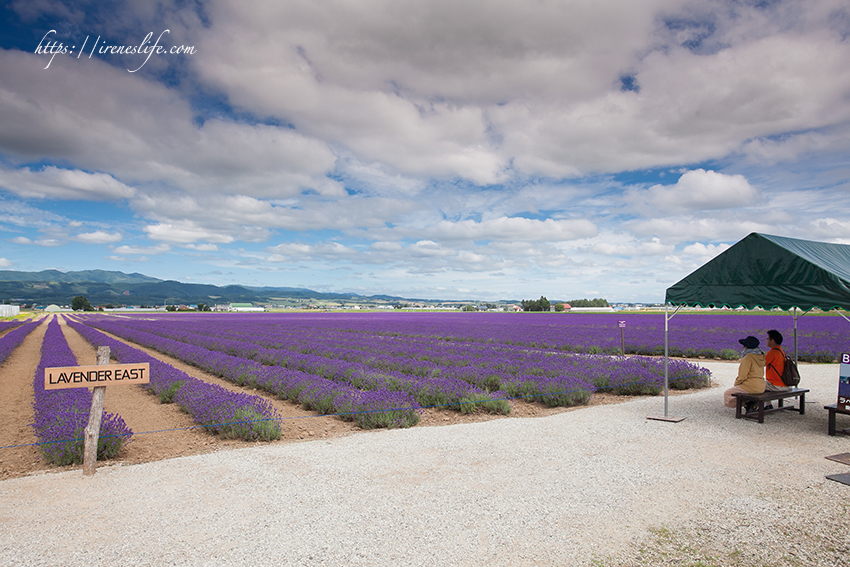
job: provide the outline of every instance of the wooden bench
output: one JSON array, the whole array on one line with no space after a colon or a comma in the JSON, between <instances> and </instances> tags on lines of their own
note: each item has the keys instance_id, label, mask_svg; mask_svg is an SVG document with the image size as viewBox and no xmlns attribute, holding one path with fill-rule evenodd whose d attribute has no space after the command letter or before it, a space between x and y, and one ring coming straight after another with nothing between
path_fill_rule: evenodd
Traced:
<instances>
[{"instance_id":1,"label":"wooden bench","mask_svg":"<svg viewBox=\"0 0 850 567\"><path fill-rule=\"evenodd\" d=\"M836 431L836 413L838 413L850 415L850 410L843 409L839 409L836 404L823 406L829 412L828 425L828 432L831 437L839 433L850 435L850 430L846 430Z\"/></svg>"},{"instance_id":2,"label":"wooden bench","mask_svg":"<svg viewBox=\"0 0 850 567\"><path fill-rule=\"evenodd\" d=\"M767 391L761 394L735 393L732 395L736 397L736 418L758 419L758 423L763 423L765 414L780 411L789 410L798 411L801 415L805 413L805 394L810 391L808 389L794 388L790 390L779 392L773 392ZM757 406L757 411L748 413L744 413L742 409L747 402L755 402ZM799 403L798 407L792 406L784 406L784 400L788 398L799 398ZM765 408L765 402L771 402L777 401L777 407L767 410Z\"/></svg>"}]
</instances>

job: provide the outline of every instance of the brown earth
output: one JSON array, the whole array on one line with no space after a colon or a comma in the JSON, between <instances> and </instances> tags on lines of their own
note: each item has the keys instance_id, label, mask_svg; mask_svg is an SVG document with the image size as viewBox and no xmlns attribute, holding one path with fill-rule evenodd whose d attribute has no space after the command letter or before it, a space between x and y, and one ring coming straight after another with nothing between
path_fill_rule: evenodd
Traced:
<instances>
[{"instance_id":1,"label":"brown earth","mask_svg":"<svg viewBox=\"0 0 850 567\"><path fill-rule=\"evenodd\" d=\"M117 458L103 464L134 464L246 446L248 442L237 440L224 440L195 426L190 416L173 404L160 404L157 397L136 386L108 388L105 399L105 411L119 414L134 433L133 438L122 450ZM40 359L40 350L49 317L25 340L0 367L0 480L42 472L75 469L82 465L60 467L44 462L35 444L37 440L31 428L34 374ZM319 416L292 402L282 400L258 390L252 392L270 401L281 416L281 439L271 443L289 443L319 438L329 438L352 434L369 434L354 424L333 416ZM464 414L452 410L431 408L424 409L418 427L437 426L485 421L495 419L540 417L602 404L621 403L629 398L608 394L593 394L588 405L570 408L548 408L539 404L515 400L510 400L511 412L509 416L482 413ZM196 378L231 390L245 392L242 388L161 353L133 344L148 354ZM80 365L95 365L96 349L59 317L66 338Z\"/></svg>"}]
</instances>

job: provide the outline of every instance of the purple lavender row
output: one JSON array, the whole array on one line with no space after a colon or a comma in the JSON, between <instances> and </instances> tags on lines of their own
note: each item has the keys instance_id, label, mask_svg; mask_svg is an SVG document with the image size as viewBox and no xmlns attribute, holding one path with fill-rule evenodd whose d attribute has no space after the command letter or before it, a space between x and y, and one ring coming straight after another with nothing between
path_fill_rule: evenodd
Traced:
<instances>
[{"instance_id":1,"label":"purple lavender row","mask_svg":"<svg viewBox=\"0 0 850 567\"><path fill-rule=\"evenodd\" d=\"M77 359L69 347L57 319L49 321L42 345L42 356L34 376L34 421L32 425L43 456L49 462L56 465L81 464L83 460L84 442L84 430L88 423L93 394L86 388L76 388L53 390L44 390L44 376L46 368L77 365ZM102 460L115 457L125 444L129 442L133 433L118 414L103 412L97 450L97 459Z\"/></svg>"},{"instance_id":2,"label":"purple lavender row","mask_svg":"<svg viewBox=\"0 0 850 567\"><path fill-rule=\"evenodd\" d=\"M468 412L480 409L505 413L510 411L500 392L492 395L468 383L456 379L424 380L394 372L377 373L366 367L341 361L292 353L292 358L280 359L280 351L263 348L258 360L227 354L220 349L210 349L166 338L127 326L126 320L119 323L112 319L97 316L86 319L89 324L131 341L175 357L235 383L263 389L283 398L301 403L305 408L325 413L355 413L358 424L368 427L385 426L371 424L373 420L383 419L376 410L381 407L407 408L405 426L417 423L420 406L441 405ZM391 403L378 403L382 397L391 399ZM359 414L376 413L367 420ZM298 386L297 392L290 386L290 382ZM337 393L344 395L336 399Z\"/></svg>"},{"instance_id":3,"label":"purple lavender row","mask_svg":"<svg viewBox=\"0 0 850 567\"><path fill-rule=\"evenodd\" d=\"M500 375L495 383L492 374L474 384L466 374L464 378L440 375L439 367L428 375L414 376L388 368L382 368L344 360L339 355L319 356L280 349L263 348L248 342L222 339L208 340L201 337L160 328L161 333L184 338L193 342L186 343L134 328L134 322L96 316L91 323L136 342L162 350L172 355L216 372L210 365L215 356L211 352L233 353L235 364L243 364L247 361L272 366L282 366L318 376L342 384L349 384L361 390L385 389L410 393L422 406L443 406L469 413L480 409L492 412L508 413L511 407L504 400L509 397L522 397L554 406L567 406L586 403L595 388L591 382L564 373ZM641 388L654 387L660 391L658 378L643 374L631 378L631 382L639 382ZM152 331L152 324L145 320L142 326ZM204 318L207 329L211 320Z\"/></svg>"},{"instance_id":4,"label":"purple lavender row","mask_svg":"<svg viewBox=\"0 0 850 567\"><path fill-rule=\"evenodd\" d=\"M155 393L163 403L174 402L191 415L194 421L209 431L225 438L239 438L247 440L278 440L281 435L279 414L268 401L258 396L235 392L197 379L143 352L76 321L68 321L71 326L93 345L110 347L111 356L123 363L146 362L150 364L150 383L147 388Z\"/></svg>"},{"instance_id":5,"label":"purple lavender row","mask_svg":"<svg viewBox=\"0 0 850 567\"><path fill-rule=\"evenodd\" d=\"M478 314L424 314L414 322L403 317L392 318L394 314L376 314L376 319L366 318L356 322L356 315L347 315L348 321L326 319L318 324L349 328L353 332L369 332L376 328L384 333L440 338L449 341L493 342L557 349L585 353L617 353L620 349L620 334L617 321L626 321L625 344L627 354L663 355L664 334L662 314L615 313L611 314L512 314L482 313ZM727 314L679 314L670 320L670 351L673 356L738 358L738 338L751 334L763 337L768 329L777 329L787 337L793 336L793 319L788 315ZM803 360L832 361L850 339L850 323L839 317L810 314L798 320L799 347Z\"/></svg>"},{"instance_id":6,"label":"purple lavender row","mask_svg":"<svg viewBox=\"0 0 850 567\"><path fill-rule=\"evenodd\" d=\"M268 367L257 362L174 341L115 325L110 326L114 321L97 317L88 317L86 323L98 326L126 339L170 355L237 384L265 390L281 398L301 403L306 409L325 414L338 414L345 419L354 421L362 428L391 427L408 427L418 423L421 411L419 405L407 392L386 388L386 383L376 384L371 391L365 392L349 385L299 371L276 367Z\"/></svg>"},{"instance_id":7,"label":"purple lavender row","mask_svg":"<svg viewBox=\"0 0 850 567\"><path fill-rule=\"evenodd\" d=\"M528 372L517 372L515 367L511 375L491 368L464 366L461 373L451 367L451 361L443 361L442 368L430 362L431 369L422 376L438 377L441 371L455 371L454 380L459 378L496 393L493 397L504 396L499 390L511 397L527 397L552 405L572 405L585 402L592 389L587 383L595 383L602 388L625 393L658 393L663 383L663 365L650 363L650 369L646 369L646 364L633 359L613 361L603 356L595 360L591 371L587 372L588 361L586 357L565 357L561 354L558 361L546 356L551 366L548 371L542 371L540 360L528 363ZM680 363L694 384L705 385L707 372L687 363ZM206 345L236 353L243 346L250 357L260 354L252 345L245 346L233 341L226 341L221 345ZM369 355L372 360L367 361L383 373L393 372L383 353ZM350 360L349 356L337 350L323 353L329 359L339 358ZM313 364L313 370L325 371L327 360ZM293 358L306 358L310 355L289 354L286 360L289 364ZM672 383L687 387L692 386L683 379ZM172 336L183 334L175 331L160 330ZM204 328L209 332L211 322L205 318ZM574 368L565 372L565 362L569 362ZM580 383L575 380L578 374L584 378ZM256 325L251 325L252 332L257 333ZM152 323L145 321L144 325L149 328ZM319 347L312 347L311 352L316 352ZM377 358L383 359L383 363L376 363ZM517 351L521 356L528 353ZM674 365L674 376L678 368ZM313 336L314 343L319 339ZM387 348L382 344L381 349Z\"/></svg>"},{"instance_id":8,"label":"purple lavender row","mask_svg":"<svg viewBox=\"0 0 850 567\"><path fill-rule=\"evenodd\" d=\"M23 324L5 334L0 340L0 365L5 360L42 321L31 321Z\"/></svg>"},{"instance_id":9,"label":"purple lavender row","mask_svg":"<svg viewBox=\"0 0 850 567\"><path fill-rule=\"evenodd\" d=\"M663 315L655 314L503 314L497 313L453 314L403 313L335 314L327 316L311 314L295 314L253 315L252 327L274 327L290 341L297 341L299 336L307 339L320 332L334 332L339 336L371 336L385 340L397 337L437 341L447 345L494 345L542 348L589 354L617 354L621 348L618 321L626 321L625 351L632 354L659 355L664 353ZM670 321L670 354L676 356L736 359L738 355L738 338L751 334L763 337L768 329L777 329L787 337L786 345L790 347L794 321L788 315L700 314L679 314ZM850 340L850 324L841 317L810 314L799 319L799 350L803 360L832 361ZM229 331L236 336L241 325L237 325ZM159 322L175 319L160 315ZM248 315L228 315L239 319Z\"/></svg>"},{"instance_id":10,"label":"purple lavender row","mask_svg":"<svg viewBox=\"0 0 850 567\"><path fill-rule=\"evenodd\" d=\"M363 365L383 374L401 373L426 378L448 378L464 381L491 392L502 391L512 397L531 397L552 405L572 405L577 398L573 395L562 397L556 393L586 390L586 395L577 397L584 401L589 393L584 386L589 383L604 390L627 394L654 394L661 391L664 373L663 362L651 359L631 358L592 357L546 352L511 346L451 344L430 339L404 340L399 337L382 337L380 346L375 346L375 338L357 334L349 340L349 348L338 348L339 336L310 333L309 344L287 332L285 337L275 338L255 317L250 323L251 336L242 336L240 340L217 338L223 335L237 336L234 316L224 316L221 321L227 320L226 332L217 332L216 318L206 317L192 321L184 318L180 325L190 331L177 331L158 321L114 322L114 326L141 327L159 336L167 336L211 349L228 352L266 363L292 365L313 373L329 373L328 360L344 361L354 365ZM706 386L709 371L685 361L671 361L671 387L682 389ZM259 344L279 344L277 349L262 348ZM362 344L351 344L359 339Z\"/></svg>"},{"instance_id":11,"label":"purple lavender row","mask_svg":"<svg viewBox=\"0 0 850 567\"><path fill-rule=\"evenodd\" d=\"M24 323L29 320L24 321L18 320L12 320L8 321L0 321L0 333L3 333L11 329L18 327Z\"/></svg>"},{"instance_id":12,"label":"purple lavender row","mask_svg":"<svg viewBox=\"0 0 850 567\"><path fill-rule=\"evenodd\" d=\"M328 315L288 313L254 317L258 321L277 319L282 326L300 329L330 329L355 334L360 333L373 336L404 336L436 339L448 342L467 342L510 344L592 354L606 353L615 355L620 349L620 334L617 321L626 321L625 336L625 349L627 353L651 355L663 354L664 336L664 318L662 314L619 313L607 314L519 314L485 313L460 314L448 313L379 313L357 314L337 313ZM768 329L777 329L790 339L793 334L793 320L789 314L679 314L670 320L670 351L673 356L724 358L738 358L738 339L747 335L763 336ZM829 362L834 360L850 340L850 324L842 318L834 315L809 314L798 319L799 352L802 360Z\"/></svg>"}]
</instances>

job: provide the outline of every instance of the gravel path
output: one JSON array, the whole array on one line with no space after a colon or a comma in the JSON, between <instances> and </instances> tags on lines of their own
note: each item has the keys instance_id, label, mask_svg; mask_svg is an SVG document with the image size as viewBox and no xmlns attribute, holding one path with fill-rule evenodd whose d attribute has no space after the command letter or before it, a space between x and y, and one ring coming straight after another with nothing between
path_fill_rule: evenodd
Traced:
<instances>
[{"instance_id":1,"label":"gravel path","mask_svg":"<svg viewBox=\"0 0 850 567\"><path fill-rule=\"evenodd\" d=\"M92 478L77 470L0 481L0 565L678 565L850 565L850 486L824 479L827 474L850 473L850 467L823 457L850 451L850 437L828 437L824 404L836 402L838 365L802 366L803 386L811 389L805 416L790 412L767 415L764 424L734 418L734 411L722 407L722 389L731 385L736 364L707 362L721 388L670 398L670 414L688 417L678 424L645 419L663 412L662 398L640 399L534 419L501 419L480 423L360 433L342 438L232 450L138 465L102 467Z\"/></svg>"}]
</instances>

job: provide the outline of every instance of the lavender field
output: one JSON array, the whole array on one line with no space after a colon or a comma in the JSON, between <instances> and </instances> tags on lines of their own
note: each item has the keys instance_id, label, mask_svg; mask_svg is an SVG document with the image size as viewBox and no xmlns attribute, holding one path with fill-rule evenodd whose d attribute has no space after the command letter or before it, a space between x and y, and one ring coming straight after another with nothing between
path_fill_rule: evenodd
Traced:
<instances>
[{"instance_id":1,"label":"lavender field","mask_svg":"<svg viewBox=\"0 0 850 567\"><path fill-rule=\"evenodd\" d=\"M520 398L550 406L568 406L586 403L594 391L627 395L653 395L662 392L664 375L663 352L663 314L338 313L95 315L81 316L84 336L100 330L179 359L246 388L262 390L322 414L337 414L365 428L415 426L423 407L445 407L466 413L479 412L510 413L509 399ZM793 319L786 315L701 315L679 314L670 321L670 353L674 356L735 359L738 355L738 338L752 334L763 338L767 330L775 327L789 337L786 346L792 344ZM799 320L799 345L802 360L831 361L850 343L850 323L839 317L809 315ZM673 359L669 364L670 387L681 389L707 386L709 372L695 363ZM621 345L618 321L625 321L625 351L631 356L619 356ZM180 400L180 383L172 380L166 394Z\"/></svg>"}]
</instances>

